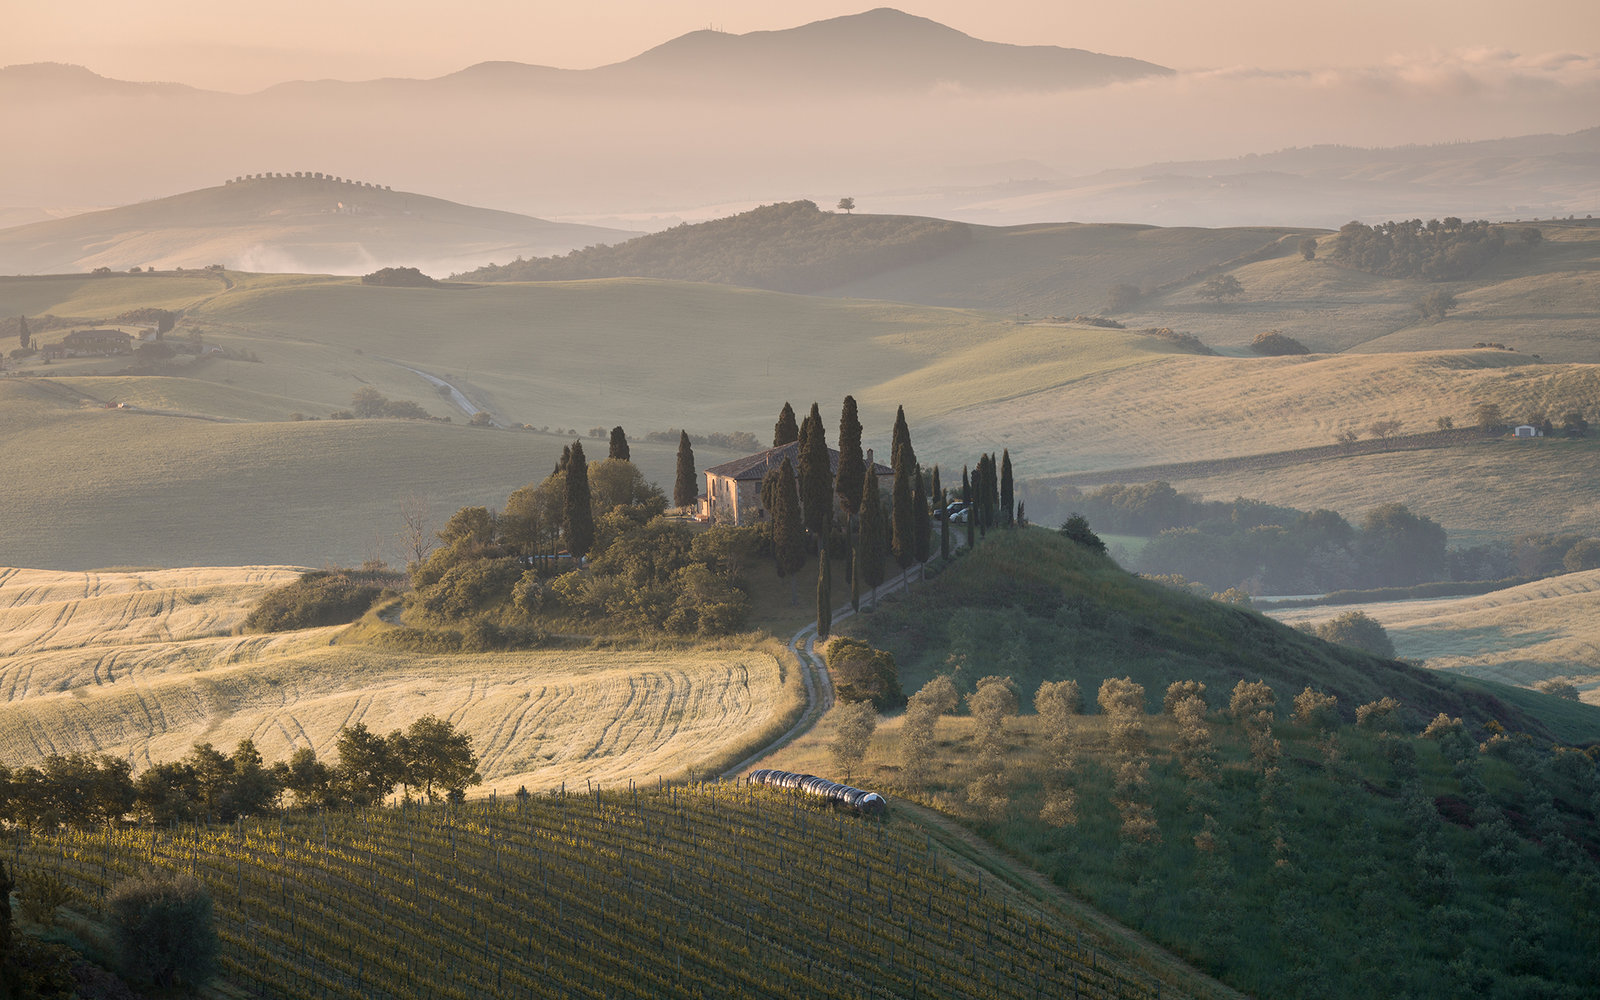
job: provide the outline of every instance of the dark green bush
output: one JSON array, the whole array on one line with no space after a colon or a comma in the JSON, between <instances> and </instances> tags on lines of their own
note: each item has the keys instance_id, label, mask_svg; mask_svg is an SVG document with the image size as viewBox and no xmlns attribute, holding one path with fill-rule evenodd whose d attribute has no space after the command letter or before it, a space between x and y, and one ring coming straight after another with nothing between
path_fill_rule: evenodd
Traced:
<instances>
[{"instance_id":1,"label":"dark green bush","mask_svg":"<svg viewBox=\"0 0 1600 1000\"><path fill-rule=\"evenodd\" d=\"M372 582L360 581L343 572L313 570L296 581L265 594L245 619L244 627L249 630L275 632L349 623L364 614L382 593L383 588Z\"/></svg>"},{"instance_id":2,"label":"dark green bush","mask_svg":"<svg viewBox=\"0 0 1600 1000\"><path fill-rule=\"evenodd\" d=\"M204 983L213 973L219 944L214 926L212 900L206 888L192 876L151 875L127 880L116 886L107 902L108 921L119 952L124 974L130 980L166 989L180 986L193 989Z\"/></svg>"},{"instance_id":3,"label":"dark green bush","mask_svg":"<svg viewBox=\"0 0 1600 1000\"><path fill-rule=\"evenodd\" d=\"M864 642L846 637L836 637L830 641L826 649L826 661L833 680L838 699L842 701L870 701L879 712L899 706L906 702L893 655L887 651L876 649Z\"/></svg>"}]
</instances>

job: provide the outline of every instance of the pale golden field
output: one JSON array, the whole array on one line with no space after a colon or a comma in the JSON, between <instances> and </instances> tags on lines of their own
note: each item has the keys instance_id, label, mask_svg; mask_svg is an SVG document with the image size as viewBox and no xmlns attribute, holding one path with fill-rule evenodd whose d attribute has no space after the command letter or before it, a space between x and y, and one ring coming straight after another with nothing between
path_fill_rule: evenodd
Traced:
<instances>
[{"instance_id":1,"label":"pale golden field","mask_svg":"<svg viewBox=\"0 0 1600 1000\"><path fill-rule=\"evenodd\" d=\"M1446 527L1452 545L1470 545L1496 538L1507 539L1523 532L1600 533L1600 442L1592 439L1488 440L1449 449L1341 457L1277 469L1245 470L1203 477L1170 479L1176 489L1211 499L1260 498L1304 510L1332 508L1358 524L1360 515L1386 502L1400 502Z\"/></svg>"},{"instance_id":2,"label":"pale golden field","mask_svg":"<svg viewBox=\"0 0 1600 1000\"><path fill-rule=\"evenodd\" d=\"M1362 610L1383 624L1401 657L1423 660L1427 667L1454 671L1527 688L1550 678L1574 682L1586 703L1600 704L1600 570L1555 577L1481 596L1269 611L1274 617L1291 624L1324 621L1351 610Z\"/></svg>"},{"instance_id":3,"label":"pale golden field","mask_svg":"<svg viewBox=\"0 0 1600 1000\"><path fill-rule=\"evenodd\" d=\"M465 655L401 654L334 642L340 627L263 636L232 634L255 599L300 572L287 566L85 573L0 569L0 761L17 766L51 753L102 752L129 758L136 767L180 757L197 741L229 750L241 739L252 738L266 759L282 759L305 745L331 760L338 730L357 721L382 734L429 713L445 717L473 737L488 791L537 790L592 780L611 785L630 779L653 780L734 757L781 726L803 698L796 666L777 646L652 652L585 650Z\"/></svg>"},{"instance_id":4,"label":"pale golden field","mask_svg":"<svg viewBox=\"0 0 1600 1000\"><path fill-rule=\"evenodd\" d=\"M1600 365L1529 364L1523 356L1499 351L1466 351L1258 358L1167 355L1143 364L1099 368L1055 385L1042 385L1043 379L1021 381L1014 396L948 411L922 423L923 436L962 455L1006 445L1024 477L1254 454L1335 444L1336 434L1350 429L1365 438L1374 420L1399 420L1405 434L1433 430L1438 417L1449 416L1460 426L1470 426L1478 402L1497 401L1511 418L1535 409L1561 417L1569 408L1593 414L1600 410Z\"/></svg>"}]
</instances>

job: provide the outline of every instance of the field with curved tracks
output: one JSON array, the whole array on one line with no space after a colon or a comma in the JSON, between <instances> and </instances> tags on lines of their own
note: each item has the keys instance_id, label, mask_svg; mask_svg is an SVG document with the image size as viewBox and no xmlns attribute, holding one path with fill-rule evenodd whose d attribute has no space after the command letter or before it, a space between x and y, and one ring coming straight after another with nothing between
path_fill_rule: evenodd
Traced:
<instances>
[{"instance_id":1,"label":"field with curved tracks","mask_svg":"<svg viewBox=\"0 0 1600 1000\"><path fill-rule=\"evenodd\" d=\"M335 642L339 626L276 634L234 634L251 606L269 588L292 580L300 571L286 566L84 573L0 569L0 761L17 766L53 753L104 752L131 759L136 768L183 756L195 742L210 742L225 750L250 737L267 760L286 758L297 747L310 746L327 760L341 727L358 722L382 734L424 715L439 714L472 736L487 789L548 788L588 779L606 783L674 775L730 757L785 723L803 698L793 662L766 648L623 651L583 649L480 654L416 655Z\"/></svg>"}]
</instances>

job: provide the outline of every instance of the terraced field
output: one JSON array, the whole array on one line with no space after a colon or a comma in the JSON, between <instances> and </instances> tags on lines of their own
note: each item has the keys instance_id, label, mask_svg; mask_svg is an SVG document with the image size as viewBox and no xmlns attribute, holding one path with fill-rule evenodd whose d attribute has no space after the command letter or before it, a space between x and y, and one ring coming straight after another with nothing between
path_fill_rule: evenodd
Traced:
<instances>
[{"instance_id":1,"label":"terraced field","mask_svg":"<svg viewBox=\"0 0 1600 1000\"><path fill-rule=\"evenodd\" d=\"M589 779L606 783L675 775L734 755L785 723L803 698L793 662L766 648L672 652L563 651L465 655L402 654L336 642L340 627L271 635L233 634L259 595L300 572L283 566L84 574L0 570L0 759L15 766L54 752L93 751L128 757L136 766L178 758L201 740L227 748L250 737L268 760L285 758L297 747L310 746L330 758L339 729L356 721L383 733L430 713L447 718L473 737L487 790L544 789Z\"/></svg>"}]
</instances>

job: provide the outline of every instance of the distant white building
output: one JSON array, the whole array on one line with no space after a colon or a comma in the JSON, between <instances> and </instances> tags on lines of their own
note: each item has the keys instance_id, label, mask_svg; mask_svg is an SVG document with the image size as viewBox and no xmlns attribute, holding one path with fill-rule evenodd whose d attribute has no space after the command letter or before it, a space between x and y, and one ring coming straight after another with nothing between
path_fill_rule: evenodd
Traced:
<instances>
[{"instance_id":1,"label":"distant white building","mask_svg":"<svg viewBox=\"0 0 1600 1000\"><path fill-rule=\"evenodd\" d=\"M1531 425L1518 425L1514 431L1515 438L1532 438L1541 436L1539 429Z\"/></svg>"}]
</instances>

